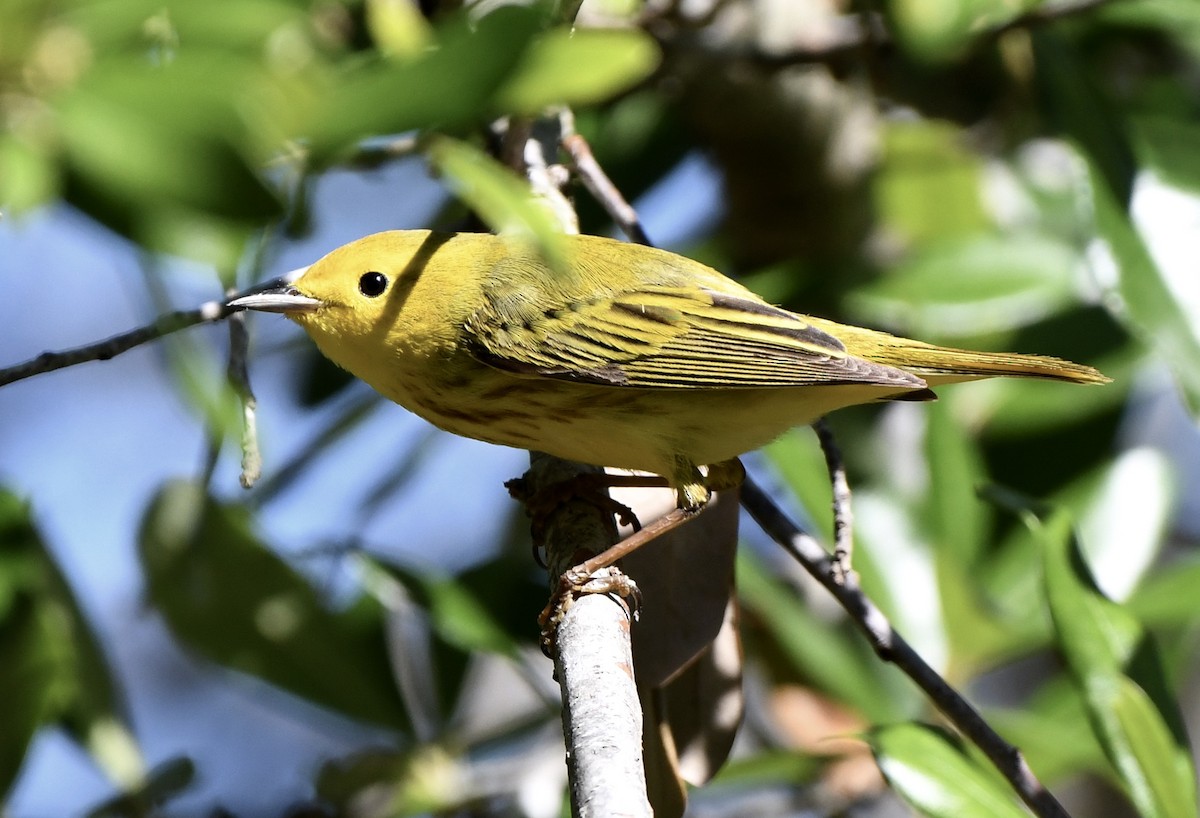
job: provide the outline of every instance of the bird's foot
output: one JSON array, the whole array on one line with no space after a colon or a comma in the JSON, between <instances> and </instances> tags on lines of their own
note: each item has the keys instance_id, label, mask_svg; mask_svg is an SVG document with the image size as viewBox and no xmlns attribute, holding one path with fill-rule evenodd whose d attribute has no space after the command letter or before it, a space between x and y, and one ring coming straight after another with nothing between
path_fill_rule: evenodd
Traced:
<instances>
[{"instance_id":1,"label":"bird's foot","mask_svg":"<svg viewBox=\"0 0 1200 818\"><path fill-rule=\"evenodd\" d=\"M542 651L548 657L553 658L556 650L556 636L558 627L577 597L587 594L600 594L609 595L623 601L632 619L637 620L642 603L641 591L633 580L614 566L608 566L586 575L573 567L559 577L557 589L538 618Z\"/></svg>"},{"instance_id":2,"label":"bird's foot","mask_svg":"<svg viewBox=\"0 0 1200 818\"><path fill-rule=\"evenodd\" d=\"M617 485L628 485L627 477L602 473L589 473L551 484L539 491L533 491L525 477L515 478L504 483L511 497L524 505L530 517L534 559L540 567L547 567L540 550L548 520L564 505L574 500L579 500L591 504L603 513L615 517L620 524L631 527L635 533L643 528L640 521L630 507L610 497L607 490ZM636 478L643 481L655 481L662 486L662 478Z\"/></svg>"}]
</instances>

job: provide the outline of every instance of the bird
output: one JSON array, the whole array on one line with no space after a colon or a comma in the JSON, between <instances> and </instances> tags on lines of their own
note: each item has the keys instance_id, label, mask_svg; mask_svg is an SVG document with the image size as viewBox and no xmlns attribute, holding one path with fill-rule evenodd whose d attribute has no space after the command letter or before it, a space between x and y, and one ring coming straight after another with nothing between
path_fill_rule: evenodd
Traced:
<instances>
[{"instance_id":1,"label":"bird","mask_svg":"<svg viewBox=\"0 0 1200 818\"><path fill-rule=\"evenodd\" d=\"M1110 380L1092 367L1042 355L982 352L939 346L794 312L773 305L715 269L673 252L598 236L564 235L562 260L549 262L530 242L495 234L398 229L369 235L332 251L293 278L229 302L229 307L281 313L301 325L325 356L398 404L446 431L495 444L542 451L568 460L659 474L677 493L678 508L694 512L706 504L711 492L704 468L725 463L842 407L879 401L935 399L932 387L1002 375L1098 385Z\"/></svg>"}]
</instances>

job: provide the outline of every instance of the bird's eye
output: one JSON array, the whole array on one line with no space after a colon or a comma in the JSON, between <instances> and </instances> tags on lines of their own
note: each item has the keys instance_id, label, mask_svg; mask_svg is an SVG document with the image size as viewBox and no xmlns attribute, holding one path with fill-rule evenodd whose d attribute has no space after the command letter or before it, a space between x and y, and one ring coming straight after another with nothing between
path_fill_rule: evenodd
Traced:
<instances>
[{"instance_id":1,"label":"bird's eye","mask_svg":"<svg viewBox=\"0 0 1200 818\"><path fill-rule=\"evenodd\" d=\"M388 284L388 280L386 276L379 272L372 271L365 273L360 277L359 284L359 289L362 294L370 298L374 298L384 293Z\"/></svg>"}]
</instances>

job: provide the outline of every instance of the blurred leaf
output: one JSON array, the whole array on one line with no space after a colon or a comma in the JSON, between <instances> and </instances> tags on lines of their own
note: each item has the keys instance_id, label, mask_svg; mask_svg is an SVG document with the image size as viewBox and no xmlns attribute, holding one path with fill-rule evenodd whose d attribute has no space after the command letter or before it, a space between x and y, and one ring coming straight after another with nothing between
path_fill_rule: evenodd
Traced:
<instances>
[{"instance_id":1,"label":"blurred leaf","mask_svg":"<svg viewBox=\"0 0 1200 818\"><path fill-rule=\"evenodd\" d=\"M1114 205L1122 210L1129 201L1137 166L1121 114L1096 86L1093 76L1082 65L1071 42L1051 27L1039 26L1030 30L1036 65L1036 78L1041 97L1041 114L1051 126L1080 146L1094 168L1094 184L1106 184L1114 199Z\"/></svg>"},{"instance_id":2,"label":"blurred leaf","mask_svg":"<svg viewBox=\"0 0 1200 818\"><path fill-rule=\"evenodd\" d=\"M211 660L265 679L313 702L364 721L404 728L409 723L387 660L382 612L378 606L363 599L352 609L330 612L309 583L251 536L249 516L243 508L219 505L191 483L169 483L155 498L144 519L139 540L139 552L151 600L178 639Z\"/></svg>"},{"instance_id":3,"label":"blurred leaf","mask_svg":"<svg viewBox=\"0 0 1200 818\"><path fill-rule=\"evenodd\" d=\"M1137 589L1127 603L1129 608L1147 627L1156 628L1194 624L1200 612L1197 607L1197 590L1200 586L1200 556L1193 555L1169 563L1154 571Z\"/></svg>"},{"instance_id":4,"label":"blurred leaf","mask_svg":"<svg viewBox=\"0 0 1200 818\"><path fill-rule=\"evenodd\" d=\"M1164 115L1147 115L1134 120L1133 129L1139 153L1146 165L1167 183L1200 194L1200 125L1193 120Z\"/></svg>"},{"instance_id":5,"label":"blurred leaf","mask_svg":"<svg viewBox=\"0 0 1200 818\"><path fill-rule=\"evenodd\" d=\"M907 241L917 244L976 233L991 226L980 195L981 161L963 146L961 132L949 123L930 121L893 121L883 131L883 157L875 182L874 196L882 225Z\"/></svg>"},{"instance_id":6,"label":"blurred leaf","mask_svg":"<svg viewBox=\"0 0 1200 818\"><path fill-rule=\"evenodd\" d=\"M998 622L994 612L986 608L981 593L981 561L988 543L991 525L990 507L976 494L987 478L979 446L965 433L953 410L956 400L949 398L926 406L925 453L930 481L919 510L922 530L931 547L940 599L941 623L951 648L951 675L957 677L973 669L976 664L989 662L1012 648L1013 635Z\"/></svg>"},{"instance_id":7,"label":"blurred leaf","mask_svg":"<svg viewBox=\"0 0 1200 818\"><path fill-rule=\"evenodd\" d=\"M432 42L433 31L417 5L407 0L366 0L366 19L372 38L382 52L390 57L413 58Z\"/></svg>"},{"instance_id":8,"label":"blurred leaf","mask_svg":"<svg viewBox=\"0 0 1200 818\"><path fill-rule=\"evenodd\" d=\"M792 667L807 682L839 700L847 703L874 722L898 718L900 708L885 682L886 678L872 655L863 649L865 643L857 634L835 628L817 618L793 589L785 586L768 574L763 565L742 551L738 552L736 572L739 599L746 610L761 622Z\"/></svg>"},{"instance_id":9,"label":"blurred leaf","mask_svg":"<svg viewBox=\"0 0 1200 818\"><path fill-rule=\"evenodd\" d=\"M817 438L809 428L790 430L766 446L763 451L782 475L790 491L796 496L807 513L806 524L819 537L829 542L832 538L832 517L830 513L832 497L827 466Z\"/></svg>"},{"instance_id":10,"label":"blurred leaf","mask_svg":"<svg viewBox=\"0 0 1200 818\"><path fill-rule=\"evenodd\" d=\"M551 105L587 106L604 100L646 78L659 62L659 50L652 37L638 29L603 29L587 28L571 29L560 27L551 30L535 39L517 68L498 91L492 105L498 112L535 115Z\"/></svg>"},{"instance_id":11,"label":"blurred leaf","mask_svg":"<svg viewBox=\"0 0 1200 818\"><path fill-rule=\"evenodd\" d=\"M779 781L806 781L812 779L825 763L823 759L814 758L792 750L768 750L756 754L731 758L710 782L707 788L724 787L757 787L770 786Z\"/></svg>"},{"instance_id":12,"label":"blurred leaf","mask_svg":"<svg viewBox=\"0 0 1200 818\"><path fill-rule=\"evenodd\" d=\"M1089 717L1110 761L1119 773L1135 805L1145 818L1190 818L1196 815L1195 775L1179 709L1170 692L1158 654L1150 638L1130 612L1104 597L1097 588L1070 531L1067 516L1061 513L1037 528L1043 545L1047 596L1059 643L1086 704Z\"/></svg>"},{"instance_id":13,"label":"blurred leaf","mask_svg":"<svg viewBox=\"0 0 1200 818\"><path fill-rule=\"evenodd\" d=\"M59 191L59 172L52 160L28 141L6 134L0 134L0 209L21 213L48 201Z\"/></svg>"},{"instance_id":14,"label":"blurred leaf","mask_svg":"<svg viewBox=\"0 0 1200 818\"><path fill-rule=\"evenodd\" d=\"M1124 310L1118 315L1130 324L1133 332L1149 341L1176 376L1194 414L1200 414L1200 341L1184 309L1175 297L1141 237L1095 167L1089 165L1090 191L1096 229L1115 261L1118 275L1118 289Z\"/></svg>"},{"instance_id":15,"label":"blurred leaf","mask_svg":"<svg viewBox=\"0 0 1200 818\"><path fill-rule=\"evenodd\" d=\"M1200 58L1200 6L1191 0L1142 0L1138 2L1104 3L1095 10L1097 21L1128 29L1140 29L1168 36L1176 43L1192 52L1193 58Z\"/></svg>"},{"instance_id":16,"label":"blurred leaf","mask_svg":"<svg viewBox=\"0 0 1200 818\"><path fill-rule=\"evenodd\" d=\"M404 654L422 657L422 668L403 668L400 672L401 688L417 692L408 697L411 707L418 699L431 718L445 719L460 707L459 698L471 658L477 652L496 654L511 659L517 658L517 643L466 583L438 572L427 570L413 570L397 565L371 560L364 564L366 584L387 606L394 620L393 637L411 645ZM440 728L430 727L429 733L440 732Z\"/></svg>"},{"instance_id":17,"label":"blurred leaf","mask_svg":"<svg viewBox=\"0 0 1200 818\"><path fill-rule=\"evenodd\" d=\"M1175 518L1174 483L1170 461L1164 452L1146 446L1122 451L1097 474L1064 492L1061 501L1078 510L1080 538L1091 571L1106 595L1121 601L1129 596L1164 547Z\"/></svg>"},{"instance_id":18,"label":"blurred leaf","mask_svg":"<svg viewBox=\"0 0 1200 818\"><path fill-rule=\"evenodd\" d=\"M428 745L420 753L385 750L367 750L324 764L316 778L316 791L322 802L334 806L337 816L352 816L356 818L399 818L412 815L441 814L474 798L472 787L464 786L463 773L455 759L438 745Z\"/></svg>"},{"instance_id":19,"label":"blurred leaf","mask_svg":"<svg viewBox=\"0 0 1200 818\"><path fill-rule=\"evenodd\" d=\"M427 127L453 128L480 120L483 107L515 68L543 21L540 11L528 7L504 6L478 20L473 27L462 14L437 29L437 46L408 60L378 61L353 65L342 72L325 91L325 102L310 131L312 149L318 162L328 159L332 154L368 137L396 133Z\"/></svg>"},{"instance_id":20,"label":"blurred leaf","mask_svg":"<svg viewBox=\"0 0 1200 818\"><path fill-rule=\"evenodd\" d=\"M885 276L852 292L851 307L869 319L921 337L963 336L1002 330L1035 322L1072 300L1074 271L1082 261L1067 243L1040 234L1005 236L982 234L960 237L928 245L887 272Z\"/></svg>"},{"instance_id":21,"label":"blurred leaf","mask_svg":"<svg viewBox=\"0 0 1200 818\"><path fill-rule=\"evenodd\" d=\"M987 479L982 457L976 445L952 414L952 399L930 403L926 408L925 453L928 465L930 481L922 511L922 520L938 555L953 553L962 567L969 570L982 554L991 522L988 508L977 495L977 490Z\"/></svg>"},{"instance_id":22,"label":"blurred leaf","mask_svg":"<svg viewBox=\"0 0 1200 818\"><path fill-rule=\"evenodd\" d=\"M878 765L891 786L914 807L932 818L1027 818L1027 814L1017 803L1013 794L992 770L984 768L963 750L958 741L941 728L909 722L871 730L869 737Z\"/></svg>"},{"instance_id":23,"label":"blurred leaf","mask_svg":"<svg viewBox=\"0 0 1200 818\"><path fill-rule=\"evenodd\" d=\"M189 758L177 758L162 763L149 772L144 783L132 790L120 794L87 812L87 818L140 818L156 815L161 806L190 787L196 776L195 764Z\"/></svg>"},{"instance_id":24,"label":"blurred leaf","mask_svg":"<svg viewBox=\"0 0 1200 818\"><path fill-rule=\"evenodd\" d=\"M11 719L0 733L0 794L7 790L19 769L29 740L40 725L59 723L90 752L105 772L121 783L136 780L142 773L142 761L124 715L124 708L100 645L70 588L32 522L27 507L14 495L0 488L0 699L5 717Z\"/></svg>"},{"instance_id":25,"label":"blurred leaf","mask_svg":"<svg viewBox=\"0 0 1200 818\"><path fill-rule=\"evenodd\" d=\"M560 270L566 266L566 242L558 223L547 207L533 197L524 181L509 169L475 147L447 137L438 137L429 146L427 154L432 164L443 174L454 193L496 232L511 236L516 240L530 242L549 263Z\"/></svg>"},{"instance_id":26,"label":"blurred leaf","mask_svg":"<svg viewBox=\"0 0 1200 818\"><path fill-rule=\"evenodd\" d=\"M157 69L142 59L111 58L93 68L58 106L67 153L72 168L82 182L103 193L104 198L152 216L154 207L188 208L229 220L258 223L280 214L281 202L258 174L256 159L237 124L241 121L235 100L245 98L244 88L251 82L249 67L234 60L205 55L177 59ZM105 210L92 213L105 220Z\"/></svg>"}]
</instances>

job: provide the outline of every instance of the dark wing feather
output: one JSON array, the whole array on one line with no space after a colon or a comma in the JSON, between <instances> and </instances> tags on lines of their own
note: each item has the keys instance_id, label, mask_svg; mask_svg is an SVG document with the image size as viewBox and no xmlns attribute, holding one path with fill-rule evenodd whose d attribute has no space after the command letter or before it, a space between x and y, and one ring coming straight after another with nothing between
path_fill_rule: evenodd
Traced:
<instances>
[{"instance_id":1,"label":"dark wing feather","mask_svg":"<svg viewBox=\"0 0 1200 818\"><path fill-rule=\"evenodd\" d=\"M466 329L477 358L491 366L513 372L589 383L646 388L750 388L861 383L921 389L925 381L904 371L848 355L842 342L798 316L751 297L695 288L646 286L636 291L538 310L523 299L508 297L490 302L469 319Z\"/></svg>"}]
</instances>

